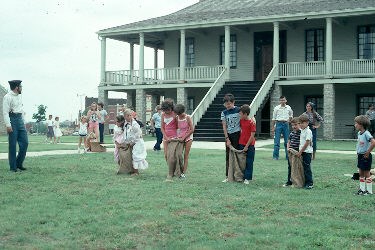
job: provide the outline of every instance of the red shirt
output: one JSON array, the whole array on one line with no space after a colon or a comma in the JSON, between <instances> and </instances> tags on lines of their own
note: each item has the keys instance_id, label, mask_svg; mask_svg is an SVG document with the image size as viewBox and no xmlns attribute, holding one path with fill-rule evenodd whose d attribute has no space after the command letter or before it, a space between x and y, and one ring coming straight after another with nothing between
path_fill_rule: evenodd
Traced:
<instances>
[{"instance_id":1,"label":"red shirt","mask_svg":"<svg viewBox=\"0 0 375 250\"><path fill-rule=\"evenodd\" d=\"M251 135L251 133L256 131L256 126L254 122L250 119L249 120L245 120L241 119L240 122L241 131L240 135L239 144L244 145L246 145ZM249 145L251 146L255 145L255 136L254 139L252 143Z\"/></svg>"}]
</instances>

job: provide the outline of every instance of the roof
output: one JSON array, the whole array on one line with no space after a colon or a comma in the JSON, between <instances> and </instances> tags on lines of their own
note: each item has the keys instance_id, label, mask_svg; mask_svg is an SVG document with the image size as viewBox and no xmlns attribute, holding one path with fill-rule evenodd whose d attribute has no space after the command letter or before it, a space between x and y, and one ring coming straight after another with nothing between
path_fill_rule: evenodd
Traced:
<instances>
[{"instance_id":1,"label":"roof","mask_svg":"<svg viewBox=\"0 0 375 250\"><path fill-rule=\"evenodd\" d=\"M102 36L108 36L123 33L129 34L142 31L171 30L177 30L182 27L197 26L202 27L217 24L230 23L235 21L246 20L250 23L256 20L265 20L272 21L271 17L279 18L286 17L294 18L295 20L302 19L310 15L330 15L334 16L344 13L359 13L362 11L370 11L375 13L375 0L202 0L197 3L171 14L146 20L123 25L99 31L98 34Z\"/></svg>"}]
</instances>

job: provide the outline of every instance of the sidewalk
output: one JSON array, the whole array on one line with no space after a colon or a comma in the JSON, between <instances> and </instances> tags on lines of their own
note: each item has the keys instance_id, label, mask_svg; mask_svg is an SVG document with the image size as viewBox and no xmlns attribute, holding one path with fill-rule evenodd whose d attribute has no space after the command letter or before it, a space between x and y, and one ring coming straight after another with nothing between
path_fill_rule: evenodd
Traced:
<instances>
[{"instance_id":1,"label":"sidewalk","mask_svg":"<svg viewBox=\"0 0 375 250\"><path fill-rule=\"evenodd\" d=\"M224 142L214 142L194 141L192 147L192 148L197 149L208 149L225 150ZM77 154L77 150L50 150L52 151L27 152L27 157L35 157L49 155L62 155ZM256 150L263 151L267 151L271 152L274 150L271 148L263 148L264 146L273 144L273 139L268 139L266 140L258 140L256 143ZM356 150L350 151L346 151L324 150L319 150L319 153L340 154L356 154ZM147 150L152 150L155 143L155 141L146 141L145 144ZM8 153L0 153L0 159L8 159ZM115 148L107 148L107 152L113 152ZM281 140L279 145L283 145L283 140ZM280 151L282 152L285 150L281 147ZM75 145L77 143L70 143ZM65 144L70 144L69 142Z\"/></svg>"}]
</instances>

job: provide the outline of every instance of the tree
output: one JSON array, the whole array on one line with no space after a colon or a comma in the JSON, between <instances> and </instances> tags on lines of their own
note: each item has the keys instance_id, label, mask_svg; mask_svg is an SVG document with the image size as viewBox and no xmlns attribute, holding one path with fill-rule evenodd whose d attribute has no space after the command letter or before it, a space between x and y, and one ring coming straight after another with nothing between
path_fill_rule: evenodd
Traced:
<instances>
[{"instance_id":1,"label":"tree","mask_svg":"<svg viewBox=\"0 0 375 250\"><path fill-rule=\"evenodd\" d=\"M32 117L32 119L35 119L37 124L37 133L39 133L39 129L40 123L41 122L46 120L46 112L47 106L41 104L38 106L38 110L36 114L35 112Z\"/></svg>"}]
</instances>

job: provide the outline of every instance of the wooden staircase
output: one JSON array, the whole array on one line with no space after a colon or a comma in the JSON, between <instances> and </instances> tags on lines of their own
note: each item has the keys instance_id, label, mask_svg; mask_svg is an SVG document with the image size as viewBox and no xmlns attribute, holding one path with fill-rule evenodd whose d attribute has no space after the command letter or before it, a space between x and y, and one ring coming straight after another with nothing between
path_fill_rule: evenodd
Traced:
<instances>
[{"instance_id":1,"label":"wooden staircase","mask_svg":"<svg viewBox=\"0 0 375 250\"><path fill-rule=\"evenodd\" d=\"M221 112L226 108L223 105L223 98L225 94L230 93L235 96L235 105L239 107L244 104L250 104L262 85L263 82L247 81L233 81L231 82L226 82L222 89L219 92L212 103L207 110L196 126L194 134L194 140L201 141L224 141L224 137L222 127L222 123L220 119Z\"/></svg>"}]
</instances>

